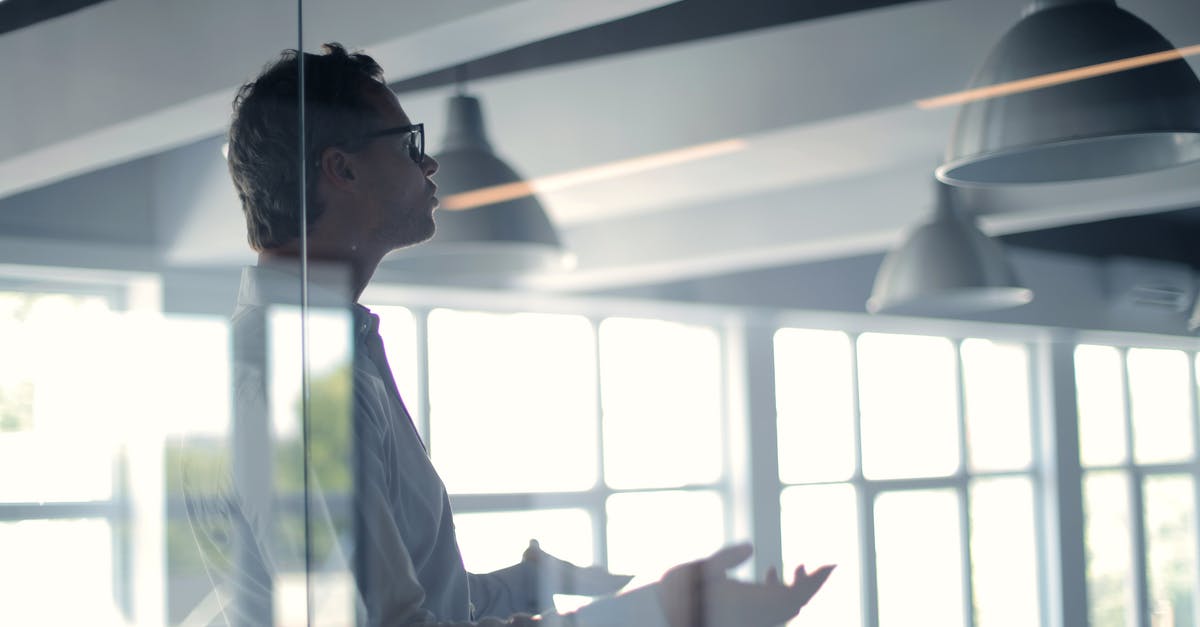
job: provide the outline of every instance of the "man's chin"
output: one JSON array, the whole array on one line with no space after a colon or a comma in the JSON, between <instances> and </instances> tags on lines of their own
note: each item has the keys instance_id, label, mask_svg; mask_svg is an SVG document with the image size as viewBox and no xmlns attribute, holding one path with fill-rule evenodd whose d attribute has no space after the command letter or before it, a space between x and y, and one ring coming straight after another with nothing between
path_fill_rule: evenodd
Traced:
<instances>
[{"instance_id":1,"label":"man's chin","mask_svg":"<svg viewBox=\"0 0 1200 627\"><path fill-rule=\"evenodd\" d=\"M433 239L436 231L436 226L432 219L426 223L415 225L409 232L409 237L406 237L399 248L408 248L421 245L428 242Z\"/></svg>"}]
</instances>

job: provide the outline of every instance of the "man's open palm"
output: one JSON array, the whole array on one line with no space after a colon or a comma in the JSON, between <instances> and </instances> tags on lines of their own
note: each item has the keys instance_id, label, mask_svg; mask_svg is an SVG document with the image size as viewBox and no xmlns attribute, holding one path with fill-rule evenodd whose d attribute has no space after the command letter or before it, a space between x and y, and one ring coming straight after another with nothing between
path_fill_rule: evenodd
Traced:
<instances>
[{"instance_id":1,"label":"man's open palm","mask_svg":"<svg viewBox=\"0 0 1200 627\"><path fill-rule=\"evenodd\" d=\"M834 566L822 566L810 574L803 565L796 569L793 582L788 586L771 570L763 582L745 582L729 579L725 572L746 560L753 551L748 544L724 548L706 559L677 566L666 573L660 584L660 599L671 627L764 627L781 624L794 617L821 587L831 574Z\"/></svg>"}]
</instances>

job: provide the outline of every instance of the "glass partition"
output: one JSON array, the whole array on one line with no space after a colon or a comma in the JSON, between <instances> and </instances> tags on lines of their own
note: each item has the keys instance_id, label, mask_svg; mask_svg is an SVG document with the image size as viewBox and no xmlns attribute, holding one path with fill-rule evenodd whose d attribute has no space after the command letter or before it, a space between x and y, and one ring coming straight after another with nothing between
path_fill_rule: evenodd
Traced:
<instances>
[{"instance_id":1,"label":"glass partition","mask_svg":"<svg viewBox=\"0 0 1200 627\"><path fill-rule=\"evenodd\" d=\"M0 105L0 327L0 574L0 625L112 625L309 624L303 566L268 548L285 570L260 568L250 530L271 517L260 511L280 509L298 547L303 547L304 508L303 478L297 425L248 419L238 410L244 366L232 317L238 304L240 268L257 257L247 244L246 221L227 168L228 125L237 88L281 50L297 47L297 4L273 0L253 3L148 3L119 0L48 3L10 1L0 4L0 52L5 58L5 94ZM291 354L272 355L280 418L299 406L300 363ZM300 346L299 330L288 328L272 340L275 347ZM287 281L288 292L299 293L299 274ZM253 588L266 594L255 600L244 592ZM275 486L295 487L285 499Z\"/></svg>"},{"instance_id":2,"label":"glass partition","mask_svg":"<svg viewBox=\"0 0 1200 627\"><path fill-rule=\"evenodd\" d=\"M1200 620L1197 343L1200 212L1200 5L1179 0L1066 1L460 0L453 2L286 1L0 0L0 625L394 625L541 620L550 627L849 625L1195 626Z\"/></svg>"}]
</instances>

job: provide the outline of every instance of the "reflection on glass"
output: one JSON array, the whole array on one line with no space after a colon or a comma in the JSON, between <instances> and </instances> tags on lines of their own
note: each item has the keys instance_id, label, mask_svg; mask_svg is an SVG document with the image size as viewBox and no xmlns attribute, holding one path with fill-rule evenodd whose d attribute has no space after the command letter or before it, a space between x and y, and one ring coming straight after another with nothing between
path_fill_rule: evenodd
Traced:
<instances>
[{"instance_id":1,"label":"reflection on glass","mask_svg":"<svg viewBox=\"0 0 1200 627\"><path fill-rule=\"evenodd\" d=\"M1190 458L1193 450L1191 396L1187 356L1180 350L1129 349L1128 356L1131 412L1135 461L1139 463L1178 461Z\"/></svg>"},{"instance_id":2,"label":"reflection on glass","mask_svg":"<svg viewBox=\"0 0 1200 627\"><path fill-rule=\"evenodd\" d=\"M946 338L869 333L858 339L862 436L862 463L864 475L872 479L950 475L955 472L959 464L954 347Z\"/></svg>"},{"instance_id":3,"label":"reflection on glass","mask_svg":"<svg viewBox=\"0 0 1200 627\"><path fill-rule=\"evenodd\" d=\"M354 623L354 609L357 598L357 591L353 578L348 571L330 573L326 572L307 573L299 571L279 574L274 583L273 610L276 624L282 627L352 627Z\"/></svg>"},{"instance_id":4,"label":"reflection on glass","mask_svg":"<svg viewBox=\"0 0 1200 627\"><path fill-rule=\"evenodd\" d=\"M272 431L276 438L286 439L299 437L302 407L300 403L303 373L301 313L299 307L279 305L271 308L268 321L269 335L268 345L270 364L272 398L285 401L273 403L271 410ZM311 378L316 378L344 367L349 363L351 346L348 312L311 307L306 315L308 363Z\"/></svg>"},{"instance_id":5,"label":"reflection on glass","mask_svg":"<svg viewBox=\"0 0 1200 627\"><path fill-rule=\"evenodd\" d=\"M1152 624L1156 627L1193 627L1195 614L1196 554L1194 479L1190 476L1153 476L1146 479L1144 485L1144 498L1148 577Z\"/></svg>"},{"instance_id":6,"label":"reflection on glass","mask_svg":"<svg viewBox=\"0 0 1200 627\"><path fill-rule=\"evenodd\" d=\"M636 575L633 586L654 581L667 569L677 564L705 557L725 544L725 530L722 498L716 493L709 491L667 491L618 494L608 497L606 505L607 520L608 566L612 572Z\"/></svg>"},{"instance_id":7,"label":"reflection on glass","mask_svg":"<svg viewBox=\"0 0 1200 627\"><path fill-rule=\"evenodd\" d=\"M883 493L876 498L874 511L876 539L877 579L880 625L886 627L921 625L932 627L957 627L963 624L962 589L963 582L960 529L958 519L958 499L953 491L949 489Z\"/></svg>"},{"instance_id":8,"label":"reflection on glass","mask_svg":"<svg viewBox=\"0 0 1200 627\"><path fill-rule=\"evenodd\" d=\"M69 519L65 520L29 520L0 523L0 551L4 565L0 570L0 587L4 601L0 605L0 625L120 625L126 622L115 601L112 531L109 523L103 520Z\"/></svg>"},{"instance_id":9,"label":"reflection on glass","mask_svg":"<svg viewBox=\"0 0 1200 627\"><path fill-rule=\"evenodd\" d=\"M541 549L554 556L581 566L591 565L595 562L592 520L587 511L580 509L533 510L463 513L455 514L455 531L465 566L469 572L484 573L511 566L521 560L522 554L531 539L536 539Z\"/></svg>"},{"instance_id":10,"label":"reflection on glass","mask_svg":"<svg viewBox=\"0 0 1200 627\"><path fill-rule=\"evenodd\" d=\"M658 320L610 318L600 324L600 347L603 408L605 482L615 488L671 487L712 482L719 478L723 465L721 417L723 400L719 341L714 329Z\"/></svg>"},{"instance_id":11,"label":"reflection on glass","mask_svg":"<svg viewBox=\"0 0 1200 627\"><path fill-rule=\"evenodd\" d=\"M420 431L425 424L420 415L421 401L418 379L416 320L412 312L405 307L385 305L367 305L368 309L380 317L379 332L383 340L388 361L397 387L409 413ZM421 432L422 439L428 442L427 433Z\"/></svg>"},{"instance_id":12,"label":"reflection on glass","mask_svg":"<svg viewBox=\"0 0 1200 627\"><path fill-rule=\"evenodd\" d=\"M195 377L190 394L202 394L205 387L223 385L234 392L217 396L232 400L231 406L219 408L198 402L216 415L190 419L173 429L166 455L168 600L167 617L172 624L207 624L234 616L247 622L285 625L317 623L346 624L353 620L356 594L350 582L351 500L354 473L352 454L351 312L341 303L301 310L287 299L280 303L271 298L280 293L295 294L297 277L277 269L259 268L253 273L259 290L246 292L232 324L180 319L163 326L162 345L175 346L168 334L208 335L213 344L197 352L198 365L223 359L233 366ZM305 376L302 347L306 347L310 372ZM302 418L307 418L308 441L303 438ZM307 400L302 394L304 380L309 384ZM174 399L187 403L187 395Z\"/></svg>"},{"instance_id":13,"label":"reflection on glass","mask_svg":"<svg viewBox=\"0 0 1200 627\"><path fill-rule=\"evenodd\" d=\"M1124 403L1122 377L1122 366L1119 351L1111 346L1081 345L1076 348L1074 361L1077 392L1077 407L1079 418L1080 458L1085 466L1111 465L1123 462L1126 458L1126 440L1124 420Z\"/></svg>"},{"instance_id":14,"label":"reflection on glass","mask_svg":"<svg viewBox=\"0 0 1200 627\"><path fill-rule=\"evenodd\" d=\"M1040 624L1037 548L1036 544L1033 487L1028 478L998 478L973 481L970 494L970 519L971 533L970 546L975 619L977 627L1007 627L1013 625L1035 626Z\"/></svg>"},{"instance_id":15,"label":"reflection on glass","mask_svg":"<svg viewBox=\"0 0 1200 627\"><path fill-rule=\"evenodd\" d=\"M964 384L966 436L970 469L977 471L1024 469L1032 463L1032 441L1030 412L1028 355L1025 346L1017 344L1005 344L979 339L967 339L961 345Z\"/></svg>"},{"instance_id":16,"label":"reflection on glass","mask_svg":"<svg viewBox=\"0 0 1200 627\"><path fill-rule=\"evenodd\" d=\"M214 498L218 493L219 478L227 478L232 470L228 444L231 414L231 357L228 319L223 317L177 316L162 319L158 344L170 348L178 357L170 360L171 367L179 376L164 377L161 397L175 400L169 405L174 409L164 425L167 434L162 462L167 500L165 527L167 622L173 625L180 623L213 592L184 507L185 490L202 498ZM202 524L218 524L207 518ZM185 487L185 472L189 482Z\"/></svg>"},{"instance_id":17,"label":"reflection on glass","mask_svg":"<svg viewBox=\"0 0 1200 627\"><path fill-rule=\"evenodd\" d=\"M784 581L788 581L797 566L804 564L809 572L824 564L837 564L837 570L812 600L790 624L795 625L859 625L861 621L861 600L857 511L854 487L845 484L817 485L786 488L781 495L781 519Z\"/></svg>"},{"instance_id":18,"label":"reflection on glass","mask_svg":"<svg viewBox=\"0 0 1200 627\"><path fill-rule=\"evenodd\" d=\"M596 481L596 427L595 358L592 329L585 317L547 314L493 314L436 309L429 314L429 367L431 438L430 443L433 460L450 493L482 493L589 489ZM480 462L497 460L497 451L506 451L502 463L487 463L487 472L480 472Z\"/></svg>"},{"instance_id":19,"label":"reflection on glass","mask_svg":"<svg viewBox=\"0 0 1200 627\"><path fill-rule=\"evenodd\" d=\"M1089 624L1095 627L1123 627L1132 613L1133 583L1130 576L1132 551L1130 531L1130 512L1128 479L1123 472L1094 472L1085 474L1083 485L1089 613Z\"/></svg>"},{"instance_id":20,"label":"reflection on glass","mask_svg":"<svg viewBox=\"0 0 1200 627\"><path fill-rule=\"evenodd\" d=\"M776 385L779 474L782 481L790 483L845 480L853 474L855 466L851 345L848 336L843 332L796 329L780 329L775 336L775 373Z\"/></svg>"}]
</instances>

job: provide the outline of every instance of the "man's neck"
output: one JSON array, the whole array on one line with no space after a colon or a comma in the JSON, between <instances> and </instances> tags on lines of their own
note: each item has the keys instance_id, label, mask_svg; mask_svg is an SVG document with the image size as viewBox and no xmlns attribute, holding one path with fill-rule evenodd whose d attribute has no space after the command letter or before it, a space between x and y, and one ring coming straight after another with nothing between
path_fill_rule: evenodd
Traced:
<instances>
[{"instance_id":1,"label":"man's neck","mask_svg":"<svg viewBox=\"0 0 1200 627\"><path fill-rule=\"evenodd\" d=\"M350 270L350 292L353 302L357 303L379 264L382 259L382 255L374 255L354 250L354 254L331 254L329 251L311 247L308 252L307 261L348 266ZM301 257L298 243L293 243L282 247L260 252L258 258L258 265L263 266L281 263L294 264L299 269Z\"/></svg>"}]
</instances>

